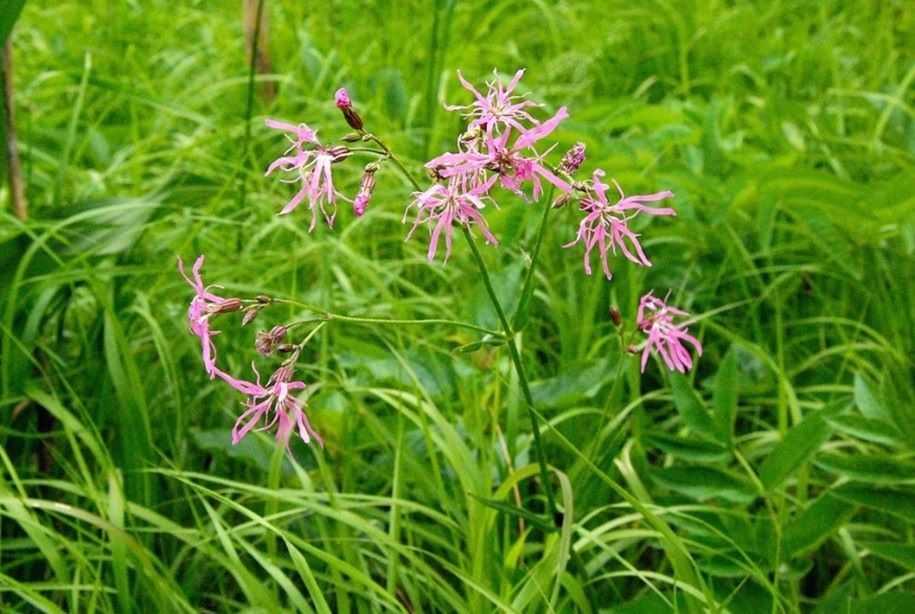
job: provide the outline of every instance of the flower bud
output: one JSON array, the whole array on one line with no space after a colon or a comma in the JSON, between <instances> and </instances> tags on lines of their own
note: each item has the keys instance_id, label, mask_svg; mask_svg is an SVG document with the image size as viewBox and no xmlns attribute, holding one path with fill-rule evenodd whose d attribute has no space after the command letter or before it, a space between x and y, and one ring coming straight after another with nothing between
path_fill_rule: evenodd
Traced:
<instances>
[{"instance_id":1,"label":"flower bud","mask_svg":"<svg viewBox=\"0 0 915 614\"><path fill-rule=\"evenodd\" d=\"M352 102L345 88L339 88L335 94L335 104L341 111L348 125L355 130L361 131L363 128L363 121L353 107Z\"/></svg>"},{"instance_id":2,"label":"flower bud","mask_svg":"<svg viewBox=\"0 0 915 614\"><path fill-rule=\"evenodd\" d=\"M585 144L579 141L565 153L559 165L559 170L570 175L574 174L581 166L585 160Z\"/></svg>"},{"instance_id":3,"label":"flower bud","mask_svg":"<svg viewBox=\"0 0 915 614\"><path fill-rule=\"evenodd\" d=\"M278 347L281 341L285 338L287 331L287 326L279 325L274 327L269 331L259 331L256 336L255 344L255 348L258 353L265 356L271 355Z\"/></svg>"},{"instance_id":4,"label":"flower bud","mask_svg":"<svg viewBox=\"0 0 915 614\"><path fill-rule=\"evenodd\" d=\"M556 198L552 204L552 207L558 209L564 207L572 199L571 194L563 192L560 196Z\"/></svg>"},{"instance_id":5,"label":"flower bud","mask_svg":"<svg viewBox=\"0 0 915 614\"><path fill-rule=\"evenodd\" d=\"M611 319L615 326L619 327L622 322L622 318L621 314L619 310L616 306L610 308L609 314Z\"/></svg>"},{"instance_id":6,"label":"flower bud","mask_svg":"<svg viewBox=\"0 0 915 614\"><path fill-rule=\"evenodd\" d=\"M351 150L347 146L341 145L337 145L329 148L327 152L331 154L333 163L337 163L343 161L351 155Z\"/></svg>"},{"instance_id":7,"label":"flower bud","mask_svg":"<svg viewBox=\"0 0 915 614\"><path fill-rule=\"evenodd\" d=\"M229 298L217 303L212 303L207 305L206 310L209 315L213 315L238 311L243 308L243 304L241 300L237 298Z\"/></svg>"},{"instance_id":8,"label":"flower bud","mask_svg":"<svg viewBox=\"0 0 915 614\"><path fill-rule=\"evenodd\" d=\"M353 202L353 207L354 213L357 217L361 217L365 212L365 210L373 194L375 186L375 174L379 167L374 163L369 163L365 168L362 176L359 190Z\"/></svg>"},{"instance_id":9,"label":"flower bud","mask_svg":"<svg viewBox=\"0 0 915 614\"><path fill-rule=\"evenodd\" d=\"M255 319L259 313L261 308L259 305L251 305L246 308L242 321L241 325L245 326Z\"/></svg>"}]
</instances>

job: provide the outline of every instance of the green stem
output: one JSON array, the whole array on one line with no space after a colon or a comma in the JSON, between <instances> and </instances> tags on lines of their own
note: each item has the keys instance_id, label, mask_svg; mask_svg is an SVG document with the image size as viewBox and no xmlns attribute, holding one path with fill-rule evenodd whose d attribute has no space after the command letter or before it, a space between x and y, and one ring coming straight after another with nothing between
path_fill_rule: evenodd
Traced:
<instances>
[{"instance_id":1,"label":"green stem","mask_svg":"<svg viewBox=\"0 0 915 614\"><path fill-rule=\"evenodd\" d=\"M242 159L246 161L248 156L251 138L251 118L253 111L254 95L258 48L262 23L264 0L258 0L256 7L255 21L253 35L251 43L249 69L247 86L245 110L245 130L242 148ZM243 170L239 170L241 177L241 183L239 197L239 210L244 210L247 194L247 187L246 176Z\"/></svg>"},{"instance_id":2,"label":"green stem","mask_svg":"<svg viewBox=\"0 0 915 614\"><path fill-rule=\"evenodd\" d=\"M518 376L520 386L528 411L541 478L546 496L551 517L555 520L557 510L554 496L549 478L545 456L539 430L538 421L534 412L534 401L515 340L511 325L495 292L485 263L468 228L463 225L462 230L472 252L488 295L502 325L511 360Z\"/></svg>"},{"instance_id":3,"label":"green stem","mask_svg":"<svg viewBox=\"0 0 915 614\"><path fill-rule=\"evenodd\" d=\"M338 321L364 324L397 325L443 325L464 328L499 338L503 337L503 333L495 330L460 321L444 319L395 319L353 316L328 312L307 303L289 299L274 299L274 302L295 305L308 309L317 313L318 317L314 319L309 319L293 322L290 326L310 323L318 321Z\"/></svg>"},{"instance_id":4,"label":"green stem","mask_svg":"<svg viewBox=\"0 0 915 614\"><path fill-rule=\"evenodd\" d=\"M533 280L535 271L541 248L550 211L552 208L551 204L554 188L551 187L547 196L542 202L544 203L544 210L534 247L529 268L526 274L517 311L516 311L513 323L513 328L518 328L522 325L533 290Z\"/></svg>"},{"instance_id":5,"label":"green stem","mask_svg":"<svg viewBox=\"0 0 915 614\"><path fill-rule=\"evenodd\" d=\"M462 226L462 230L470 247L491 302L500 320L503 330L503 336L509 349L509 355L519 379L519 384L526 403L531 424L535 450L537 456L541 480L547 498L550 515L555 519L557 510L555 499L549 478L545 456L540 436L538 421L534 411L534 401L515 340L511 325L495 292L484 261L467 226ZM391 160L417 191L422 191L421 186L400 160L383 141L373 134L367 133L363 138L377 144L386 151ZM536 249L539 254L539 247L545 225L545 215ZM474 325L459 324L466 327Z\"/></svg>"}]
</instances>

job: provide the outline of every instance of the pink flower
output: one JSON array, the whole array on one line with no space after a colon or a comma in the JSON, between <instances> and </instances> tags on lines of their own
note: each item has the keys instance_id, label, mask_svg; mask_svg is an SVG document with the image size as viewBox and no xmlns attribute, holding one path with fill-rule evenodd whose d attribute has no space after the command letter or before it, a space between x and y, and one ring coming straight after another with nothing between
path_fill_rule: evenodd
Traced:
<instances>
[{"instance_id":1,"label":"pink flower","mask_svg":"<svg viewBox=\"0 0 915 614\"><path fill-rule=\"evenodd\" d=\"M524 182L531 182L533 186L532 197L537 200L542 192L541 178L548 181L564 192L571 192L571 186L557 176L543 164L543 158L549 151L539 154L532 148L536 143L550 134L568 115L566 108L562 106L552 118L528 130L522 131L512 145L507 145L513 131L509 128L496 136L487 136L485 140L486 152L470 151L443 154L426 163L426 167L442 178L456 178L464 186L477 186L485 183L487 171L496 172L503 187L520 195ZM534 156L524 155L528 149Z\"/></svg>"},{"instance_id":2,"label":"pink flower","mask_svg":"<svg viewBox=\"0 0 915 614\"><path fill-rule=\"evenodd\" d=\"M507 86L503 86L501 82L497 79L487 83L487 95L483 95L458 72L458 77L463 87L473 94L475 99L469 106L446 105L446 109L450 111L465 111L465 116L473 118L470 124L471 128L478 126L484 129L487 136L491 136L497 127L512 128L521 131L525 130L524 122L535 125L540 123L524 109L537 105L512 94L524 73L524 69L519 69Z\"/></svg>"},{"instance_id":3,"label":"pink flower","mask_svg":"<svg viewBox=\"0 0 915 614\"><path fill-rule=\"evenodd\" d=\"M335 163L343 160L350 154L349 149L343 146L323 147L318 140L316 132L308 128L303 124L297 127L287 123L267 119L268 126L287 131L294 131L297 136L292 145L285 153L295 152L294 155L285 155L272 162L265 173L269 175L278 169L297 176L291 181L298 181L302 184L299 190L280 212L281 215L288 214L298 207L303 200L308 202L311 213L309 232L313 231L316 225L318 212L322 214L329 226L333 226L336 213L336 201L337 193L334 187L331 167ZM312 148L302 149L307 144Z\"/></svg>"},{"instance_id":4,"label":"pink flower","mask_svg":"<svg viewBox=\"0 0 915 614\"><path fill-rule=\"evenodd\" d=\"M618 248L628 260L643 266L651 266L651 261L647 258L639 241L639 235L631 230L628 225L630 219L640 213L645 213L651 215L672 216L677 214L672 208L658 208L645 205L644 203L657 201L672 197L674 193L666 191L648 195L626 197L618 184L614 181L621 199L615 204L610 205L606 193L609 187L601 181L605 171L596 170L593 175L589 195L581 199L581 209L586 213L580 224L576 238L563 247L569 247L583 241L585 247L584 260L584 268L587 275L592 275L590 260L591 253L596 247L599 251L602 269L607 279L612 279L612 274L608 261L608 252L615 254Z\"/></svg>"},{"instance_id":5,"label":"pink flower","mask_svg":"<svg viewBox=\"0 0 915 614\"><path fill-rule=\"evenodd\" d=\"M290 133L295 137L294 139L290 137L293 144L291 148L300 148L307 143L318 144L317 133L313 130L303 123L297 125L282 121L268 118L265 123L268 127Z\"/></svg>"},{"instance_id":6,"label":"pink flower","mask_svg":"<svg viewBox=\"0 0 915 614\"><path fill-rule=\"evenodd\" d=\"M205 368L211 379L220 373L216 365L216 350L212 339L219 331L210 330L210 316L239 310L243 308L241 300L237 298L222 298L210 292L208 287L204 285L201 274L202 267L204 263L204 255L199 255L192 268L193 280L186 275L183 261L179 256L178 261L178 268L180 273L191 287L195 290L195 295L188 308L188 322L190 330L201 342L202 357Z\"/></svg>"},{"instance_id":7,"label":"pink flower","mask_svg":"<svg viewBox=\"0 0 915 614\"><path fill-rule=\"evenodd\" d=\"M335 93L335 103L338 108L342 110L343 109L352 108L352 103L347 91L345 88L339 88Z\"/></svg>"},{"instance_id":8,"label":"pink flower","mask_svg":"<svg viewBox=\"0 0 915 614\"><path fill-rule=\"evenodd\" d=\"M637 313L637 327L648 335L641 355L641 372L645 370L650 353L657 352L670 370L684 373L692 367L693 361L683 342L690 343L700 357L702 353L702 347L698 340L687 332L687 327L673 322L673 316L685 317L689 314L666 303L649 292L641 298Z\"/></svg>"},{"instance_id":9,"label":"pink flower","mask_svg":"<svg viewBox=\"0 0 915 614\"><path fill-rule=\"evenodd\" d=\"M293 396L294 391L306 388L306 384L301 381L292 381L294 355L273 373L265 386L261 385L259 375L255 368L256 383L238 379L219 371L219 376L231 386L249 397L246 403L246 410L239 416L232 430L232 445L239 443L263 418L264 424L257 430L267 430L276 426L276 440L288 446L288 441L293 430L297 430L300 438L307 444L313 439L323 446L323 441L311 425L302 403Z\"/></svg>"},{"instance_id":10,"label":"pink flower","mask_svg":"<svg viewBox=\"0 0 915 614\"><path fill-rule=\"evenodd\" d=\"M479 211L485 207L483 200L497 178L494 174L486 183L465 191L457 180L452 180L445 184L435 184L423 192L413 193L414 200L406 209L403 219L404 223L410 208L415 207L417 211L415 220L406 238L408 240L419 225L425 223L432 227L427 257L431 261L435 259L440 238L444 235L446 247L444 261L451 255L453 228L455 223L467 226L476 225L487 243L494 245L498 243Z\"/></svg>"},{"instance_id":11,"label":"pink flower","mask_svg":"<svg viewBox=\"0 0 915 614\"><path fill-rule=\"evenodd\" d=\"M354 214L358 217L363 216L374 191L375 185L375 174L378 170L378 166L373 164L368 164L365 168L361 178L359 190L353 201L353 206Z\"/></svg>"},{"instance_id":12,"label":"pink flower","mask_svg":"<svg viewBox=\"0 0 915 614\"><path fill-rule=\"evenodd\" d=\"M520 195L523 182L532 182L532 196L536 201L542 193L541 177L566 194L572 190L570 185L558 177L541 162L552 147L541 154L534 153L533 158L523 155L524 150L531 148L539 140L549 135L568 114L565 107L561 107L553 117L539 125L519 135L511 147L506 146L511 131L507 130L498 137L486 140L489 158L488 165L499 173L501 186Z\"/></svg>"}]
</instances>

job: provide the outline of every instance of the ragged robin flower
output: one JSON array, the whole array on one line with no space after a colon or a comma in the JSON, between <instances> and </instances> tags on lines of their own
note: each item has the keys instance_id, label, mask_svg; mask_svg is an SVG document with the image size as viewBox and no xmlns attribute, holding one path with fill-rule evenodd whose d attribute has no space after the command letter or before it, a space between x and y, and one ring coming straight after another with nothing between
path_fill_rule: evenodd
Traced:
<instances>
[{"instance_id":1,"label":"ragged robin flower","mask_svg":"<svg viewBox=\"0 0 915 614\"><path fill-rule=\"evenodd\" d=\"M575 239L563 246L570 247L580 242L584 244L584 268L587 275L592 275L590 258L592 251L596 248L599 254L602 269L607 279L612 279L612 272L608 260L609 253L615 254L618 248L627 259L636 264L648 267L651 263L644 251L639 240L639 235L630 229L629 221L640 213L662 216L673 216L677 213L671 208L652 207L645 204L673 197L673 192L665 191L647 195L641 195L626 197L618 184L614 181L621 199L612 205L607 198L608 185L603 182L604 170L595 170L586 195L581 199L580 204L585 216L581 221Z\"/></svg>"},{"instance_id":2,"label":"ragged robin flower","mask_svg":"<svg viewBox=\"0 0 915 614\"><path fill-rule=\"evenodd\" d=\"M190 302L187 314L189 330L200 340L202 358L206 371L212 380L220 373L216 363L216 350L212 338L220 332L213 330L210 325L211 316L242 310L244 306L241 300L237 298L223 298L211 292L211 288L216 288L220 286L206 286L202 279L202 269L205 259L204 255L200 255L195 261L192 268L192 278L186 274L183 260L178 257L178 268L180 273L187 282L195 291L195 295Z\"/></svg>"},{"instance_id":3,"label":"ragged robin flower","mask_svg":"<svg viewBox=\"0 0 915 614\"><path fill-rule=\"evenodd\" d=\"M637 327L647 335L642 351L640 368L644 373L650 353L657 353L670 370L684 373L693 367L693 360L683 342L692 345L698 356L702 354L702 344L693 336L689 334L686 325L674 323L674 317L688 317L688 313L677 308L667 305L665 301L649 293L641 297L637 313Z\"/></svg>"}]
</instances>

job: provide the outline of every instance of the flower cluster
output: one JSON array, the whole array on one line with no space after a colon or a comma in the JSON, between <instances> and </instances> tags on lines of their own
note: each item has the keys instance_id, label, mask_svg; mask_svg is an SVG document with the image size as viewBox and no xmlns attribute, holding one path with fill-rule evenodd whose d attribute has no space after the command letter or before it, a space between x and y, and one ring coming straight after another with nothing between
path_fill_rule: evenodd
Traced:
<instances>
[{"instance_id":1,"label":"flower cluster","mask_svg":"<svg viewBox=\"0 0 915 614\"><path fill-rule=\"evenodd\" d=\"M494 203L491 192L496 185L529 201L524 189L530 185L530 197L536 200L542 195L544 182L551 184L563 194L571 193L572 185L545 163L545 157L554 149L555 144L543 148L541 141L550 135L569 114L563 106L552 117L540 122L528 110L537 105L513 93L525 71L519 70L507 86L495 79L487 84L486 95L482 94L459 73L460 82L475 98L468 106L445 106L448 110L461 112L469 121L466 131L457 139L457 151L440 154L424 165L436 182L428 189L414 193L403 220L413 208L417 211L408 239L421 223L430 226L430 244L427 254L430 261L436 257L438 241L445 238L445 261L450 254L454 226L477 227L487 243L495 245L497 241L481 213L488 202Z\"/></svg>"},{"instance_id":2,"label":"flower cluster","mask_svg":"<svg viewBox=\"0 0 915 614\"><path fill-rule=\"evenodd\" d=\"M626 196L619 184L611 179L616 194L612 194L602 169L593 170L589 180L575 179L586 160L584 143L574 144L555 165L547 161L557 144L548 140L570 114L564 105L548 116L537 118L539 105L516 93L525 70L518 70L506 85L496 76L479 90L458 72L459 83L473 96L469 105L445 105L466 119L465 130L457 137L455 150L435 156L424 165L433 182L424 190L382 139L368 131L347 90L340 88L333 100L351 131L334 144L323 144L310 126L267 118L265 125L284 134L290 145L267 167L266 174L281 173L298 188L279 214L289 214L305 202L310 212L309 232L314 230L320 216L332 228L340 199L352 204L355 217L362 217L374 195L378 170L391 161L416 188L404 212L403 222L414 216L406 238L410 239L421 225L429 230L428 260L433 261L440 253L446 262L451 254L455 226L469 233L475 229L490 246L499 244L483 214L486 208L508 194L524 202L540 201L546 191L557 198L541 206L558 208L577 200L581 217L575 237L563 247L583 245L584 273L592 275L592 256L597 253L605 278L612 279L610 256L619 253L636 266L653 266L631 222L639 217L675 217L675 209L654 204L674 197L669 190L646 195ZM262 429L275 428L277 439L285 443L294 431L304 442L322 441L311 426L303 404L294 394L307 386L292 376L305 340L298 344L285 341L294 323L258 332L254 348L261 356L287 355L264 385L255 368L255 382L236 378L219 368L213 338L220 333L210 323L216 315L243 311L243 327L273 302L268 296L251 299L223 298L202 282L203 256L198 257L188 277L179 258L179 271L195 292L188 309L189 330L200 340L204 368L211 379L219 378L248 398L231 434L234 444L260 424ZM686 344L702 355L701 343L673 318L688 315L649 293L640 300L635 328L646 335L640 362L643 372L649 356L656 352L671 370L684 372L694 365ZM363 168L357 192L351 199L337 189L334 179L335 167L355 156L374 156ZM610 311L615 326L623 326L619 311Z\"/></svg>"},{"instance_id":3,"label":"flower cluster","mask_svg":"<svg viewBox=\"0 0 915 614\"><path fill-rule=\"evenodd\" d=\"M313 439L323 446L323 441L313 429L305 412L305 406L293 396L293 392L307 387L304 382L292 380L293 368L301 350L301 346L292 346L292 353L271 376L266 385L261 385L259 373L254 382L238 379L218 367L214 337L220 333L211 326L211 319L220 314L241 311L245 312L243 324L249 322L267 304L263 298L245 300L238 298L223 298L210 291L218 286L206 286L202 278L204 258L201 254L192 266L192 277L187 277L182 259L178 259L179 272L195 292L188 310L188 323L190 332L200 339L202 357L205 369L211 379L219 378L247 396L246 409L238 419L232 432L232 443L236 444L263 419L265 423L260 430L276 427L276 440L286 445L292 432L296 429L303 442L308 443ZM257 351L265 355L284 348L280 345L286 335L288 328L281 325L257 334Z\"/></svg>"},{"instance_id":4,"label":"flower cluster","mask_svg":"<svg viewBox=\"0 0 915 614\"><path fill-rule=\"evenodd\" d=\"M296 429L300 438L307 444L313 439L323 446L323 441L310 424L303 405L292 393L297 390L305 390L306 383L292 379L294 366L298 356L298 349L271 375L265 386L261 384L259 372L252 366L256 376L255 382L237 379L224 373L219 374L221 378L232 387L247 396L246 409L238 418L232 430L232 441L235 445L262 421L265 423L257 430L268 430L276 426L276 440L287 445L291 433Z\"/></svg>"}]
</instances>

